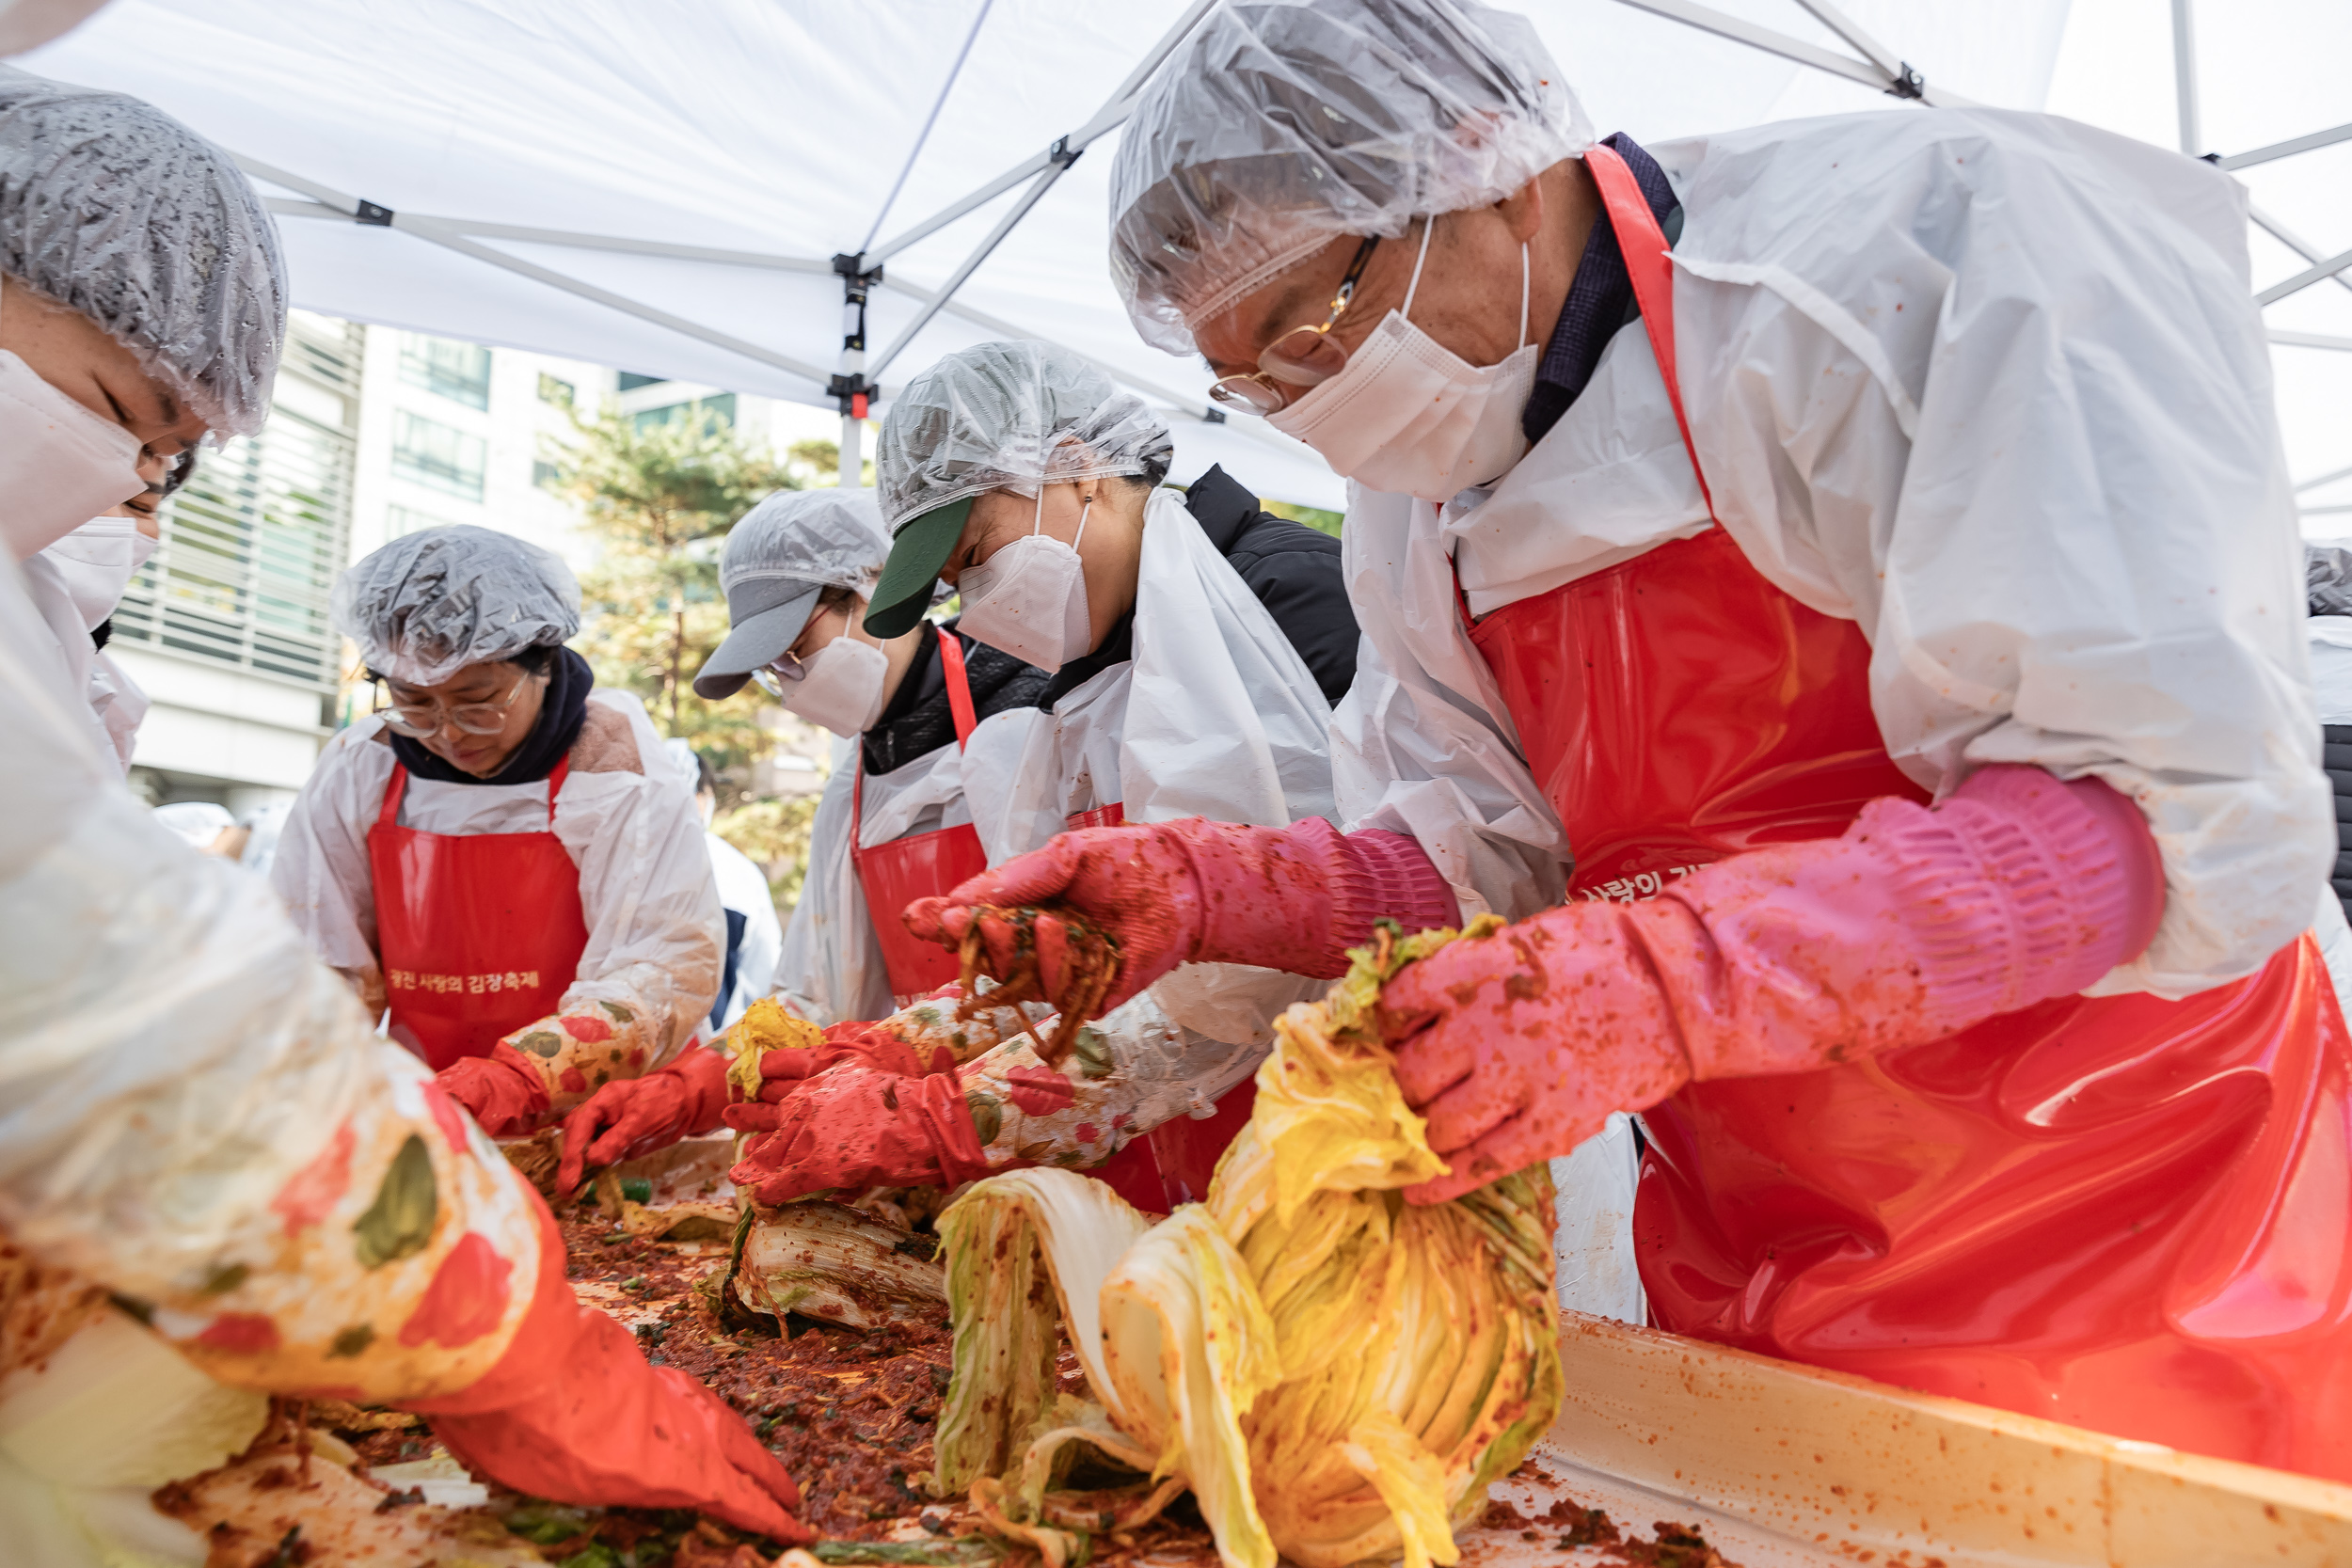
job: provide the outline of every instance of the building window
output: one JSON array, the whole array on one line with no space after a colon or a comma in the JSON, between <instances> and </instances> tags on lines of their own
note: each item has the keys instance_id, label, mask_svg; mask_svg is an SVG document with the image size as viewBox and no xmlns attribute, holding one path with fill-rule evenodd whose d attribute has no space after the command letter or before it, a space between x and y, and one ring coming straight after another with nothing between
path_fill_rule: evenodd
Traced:
<instances>
[{"instance_id":1,"label":"building window","mask_svg":"<svg viewBox=\"0 0 2352 1568\"><path fill-rule=\"evenodd\" d=\"M532 484L544 488L553 488L562 478L562 470L559 465L546 460L534 460L532 466Z\"/></svg>"},{"instance_id":2,"label":"building window","mask_svg":"<svg viewBox=\"0 0 2352 1568\"><path fill-rule=\"evenodd\" d=\"M574 405L576 389L572 383L543 372L538 374L537 392L540 401L567 409Z\"/></svg>"},{"instance_id":3,"label":"building window","mask_svg":"<svg viewBox=\"0 0 2352 1568\"><path fill-rule=\"evenodd\" d=\"M726 393L708 398L663 405L633 415L633 426L640 435L662 426L697 419L706 431L731 429L735 424L736 394Z\"/></svg>"},{"instance_id":4,"label":"building window","mask_svg":"<svg viewBox=\"0 0 2352 1568\"><path fill-rule=\"evenodd\" d=\"M618 373L618 391L625 393L641 387L659 385L670 378L622 372Z\"/></svg>"},{"instance_id":5,"label":"building window","mask_svg":"<svg viewBox=\"0 0 2352 1568\"><path fill-rule=\"evenodd\" d=\"M395 475L476 502L483 499L486 444L483 439L405 410L396 410L391 467Z\"/></svg>"},{"instance_id":6,"label":"building window","mask_svg":"<svg viewBox=\"0 0 2352 1568\"><path fill-rule=\"evenodd\" d=\"M387 538L396 538L425 530L453 526L450 520L417 510L398 505L387 507Z\"/></svg>"},{"instance_id":7,"label":"building window","mask_svg":"<svg viewBox=\"0 0 2352 1568\"><path fill-rule=\"evenodd\" d=\"M491 351L481 345L406 333L403 340L400 368L402 381L478 410L487 410L490 375Z\"/></svg>"},{"instance_id":8,"label":"building window","mask_svg":"<svg viewBox=\"0 0 2352 1568\"><path fill-rule=\"evenodd\" d=\"M113 619L118 644L151 647L303 684L328 697L337 689L342 642L328 619L331 589L347 553L363 328L296 310L293 315L273 415L259 434L224 442L161 510L161 542L153 559L135 576ZM319 418L330 409L342 411L332 424Z\"/></svg>"}]
</instances>

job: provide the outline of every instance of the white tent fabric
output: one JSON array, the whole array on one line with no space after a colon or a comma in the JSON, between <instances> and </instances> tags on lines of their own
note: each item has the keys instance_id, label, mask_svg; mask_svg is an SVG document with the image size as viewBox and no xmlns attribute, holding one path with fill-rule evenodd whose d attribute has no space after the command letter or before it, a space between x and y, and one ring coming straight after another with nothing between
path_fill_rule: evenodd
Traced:
<instances>
[{"instance_id":1,"label":"white tent fabric","mask_svg":"<svg viewBox=\"0 0 2352 1568\"><path fill-rule=\"evenodd\" d=\"M838 253L888 251L866 326L882 394L939 355L993 336L1048 337L1081 351L1171 413L1181 479L1217 460L1265 495L1335 507L1343 488L1310 451L1251 422L1204 423L1206 370L1148 349L1130 329L1105 276L1105 176L1114 129L1094 139L901 352L893 349L937 289L1037 185L1028 179L901 249L891 243L1065 137L1119 118L1104 111L1164 37L1208 0L912 0L855 8L803 0L117 0L78 29L17 62L47 75L128 90L157 103L246 160L281 216L297 304L316 310L830 406L826 380L844 368ZM1926 76L1927 94L2034 109L2047 94L2070 0L1522 0L1601 129L1655 140L1784 117L1869 108L1915 112L1878 88L1906 63ZM348 216L361 199L386 211L373 224Z\"/></svg>"}]
</instances>

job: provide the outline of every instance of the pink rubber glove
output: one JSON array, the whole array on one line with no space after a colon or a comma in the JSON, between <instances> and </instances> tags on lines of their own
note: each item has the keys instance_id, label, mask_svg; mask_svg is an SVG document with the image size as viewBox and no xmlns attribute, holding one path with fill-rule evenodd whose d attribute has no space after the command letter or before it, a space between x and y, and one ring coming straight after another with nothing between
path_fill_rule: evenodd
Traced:
<instances>
[{"instance_id":1,"label":"pink rubber glove","mask_svg":"<svg viewBox=\"0 0 2352 1568\"><path fill-rule=\"evenodd\" d=\"M696 1509L782 1542L805 1544L815 1533L793 1515L802 1503L796 1483L736 1412L679 1370L648 1366L629 1332L601 1311L580 1306L565 1279L565 1252L560 1232L536 1195L524 1188L539 1221L542 1264L533 1300L510 1346L485 1378L461 1393L401 1405L429 1418L436 1436L469 1469L532 1496L580 1505Z\"/></svg>"},{"instance_id":2,"label":"pink rubber glove","mask_svg":"<svg viewBox=\"0 0 2352 1568\"><path fill-rule=\"evenodd\" d=\"M587 1165L604 1166L657 1151L686 1136L717 1129L729 1097L726 1060L712 1050L691 1048L670 1063L641 1078L607 1083L564 1119L564 1145L556 1191L562 1196L575 1191Z\"/></svg>"},{"instance_id":3,"label":"pink rubber glove","mask_svg":"<svg viewBox=\"0 0 2352 1568\"><path fill-rule=\"evenodd\" d=\"M914 934L956 949L975 920L975 906L1057 906L1084 915L1119 941L1121 969L1100 1008L1108 1012L1184 961L1246 963L1322 978L1344 974L1346 949L1369 940L1375 918L1392 917L1408 932L1458 921L1455 898L1416 842L1403 835L1375 831L1343 836L1324 818L1312 817L1279 830L1189 819L1170 823L1080 830L964 882L943 898L918 900L905 913ZM1057 965L1065 947L1062 923L1049 912L1037 918L1034 934L1045 994L1063 995ZM1013 963L1017 935L997 918L979 917L989 973L1003 980Z\"/></svg>"},{"instance_id":4,"label":"pink rubber glove","mask_svg":"<svg viewBox=\"0 0 2352 1568\"><path fill-rule=\"evenodd\" d=\"M548 1110L550 1101L542 1075L513 1046L501 1042L485 1056L460 1059L436 1075L436 1083L446 1094L471 1114L478 1124L493 1137L510 1136L526 1130Z\"/></svg>"},{"instance_id":5,"label":"pink rubber glove","mask_svg":"<svg viewBox=\"0 0 2352 1568\"><path fill-rule=\"evenodd\" d=\"M729 1105L724 1120L738 1131L761 1133L748 1142L729 1179L771 1207L825 1189L890 1185L952 1186L990 1172L960 1081L951 1073L908 1077L868 1067L842 1065L809 1080L781 1102Z\"/></svg>"},{"instance_id":6,"label":"pink rubber glove","mask_svg":"<svg viewBox=\"0 0 2352 1568\"><path fill-rule=\"evenodd\" d=\"M2163 868L2142 814L2097 780L2063 784L2041 768L2005 766L1982 769L1935 810L1891 799L1872 802L1842 838L1749 851L1705 868L1645 903L1581 902L1544 912L1482 940L1459 942L1395 975L1380 1000L1406 1099L1429 1117L1428 1138L1453 1172L1406 1191L1411 1202L1435 1203L1573 1148L1598 1131L1611 1111L1644 1109L1691 1081L1802 1071L1939 1038L1996 1014L2080 990L2147 947L2163 911Z\"/></svg>"}]
</instances>

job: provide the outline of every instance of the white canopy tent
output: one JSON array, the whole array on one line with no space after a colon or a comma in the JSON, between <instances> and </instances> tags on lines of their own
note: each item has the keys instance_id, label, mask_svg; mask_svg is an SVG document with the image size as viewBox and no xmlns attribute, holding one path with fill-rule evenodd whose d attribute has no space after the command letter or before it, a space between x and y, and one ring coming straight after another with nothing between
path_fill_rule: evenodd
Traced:
<instances>
[{"instance_id":1,"label":"white canopy tent","mask_svg":"<svg viewBox=\"0 0 2352 1568\"><path fill-rule=\"evenodd\" d=\"M1343 488L1310 451L1251 421L1210 413L1205 370L1146 348L1128 327L1104 266L1108 150L1133 89L1212 0L909 0L854 8L794 0L116 0L72 34L18 60L28 69L148 97L239 154L280 216L299 306L325 312L834 407L874 383L873 403L936 356L994 336L1047 337L1082 352L1171 414L1181 478L1221 461L1265 495L1333 507ZM2061 52L2070 0L1523 0L1597 123L1650 140L1798 115L1945 102L2042 107ZM2328 264L2344 268L2280 215L2265 298L2305 301ZM2281 326L2281 341L2352 347L2350 318ZM845 331L845 297L865 297L863 346ZM2248 167L2296 154L2293 142L2224 161ZM2344 152L2351 127L2302 139ZM2343 226L2335 211L2299 221L2322 233ZM2352 463L2352 430L2338 431L2336 455ZM2137 0L2161 30L2161 0ZM2297 444L2324 440L2289 420Z\"/></svg>"}]
</instances>

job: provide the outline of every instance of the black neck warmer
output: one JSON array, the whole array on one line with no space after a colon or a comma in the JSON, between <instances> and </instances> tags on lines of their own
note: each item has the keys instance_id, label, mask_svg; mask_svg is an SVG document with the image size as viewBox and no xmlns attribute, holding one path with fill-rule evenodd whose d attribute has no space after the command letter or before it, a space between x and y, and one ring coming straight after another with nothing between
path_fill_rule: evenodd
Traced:
<instances>
[{"instance_id":1,"label":"black neck warmer","mask_svg":"<svg viewBox=\"0 0 2352 1568\"><path fill-rule=\"evenodd\" d=\"M396 758L415 779L468 784L501 785L532 783L546 779L575 743L584 723L586 703L595 679L586 659L570 648L557 648L538 719L530 734L498 773L485 778L464 771L408 736L388 730Z\"/></svg>"}]
</instances>

